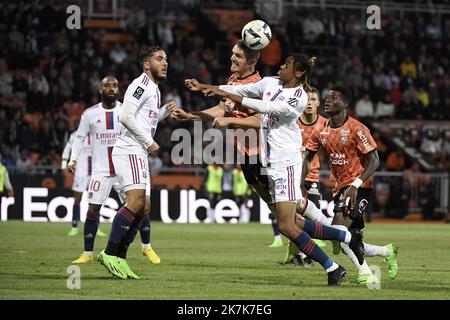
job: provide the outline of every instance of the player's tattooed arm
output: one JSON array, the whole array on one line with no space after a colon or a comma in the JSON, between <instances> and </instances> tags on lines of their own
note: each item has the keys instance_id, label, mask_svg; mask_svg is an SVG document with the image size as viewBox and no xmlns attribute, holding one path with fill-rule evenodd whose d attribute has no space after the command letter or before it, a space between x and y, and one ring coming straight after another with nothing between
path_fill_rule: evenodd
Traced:
<instances>
[{"instance_id":1,"label":"player's tattooed arm","mask_svg":"<svg viewBox=\"0 0 450 320\"><path fill-rule=\"evenodd\" d=\"M373 150L373 151L365 155L365 158L367 165L365 169L362 173L359 178L364 182L370 177L371 177L376 170L379 166L380 162L379 157L377 150Z\"/></svg>"},{"instance_id":2,"label":"player's tattooed arm","mask_svg":"<svg viewBox=\"0 0 450 320\"><path fill-rule=\"evenodd\" d=\"M344 194L344 198L346 202L346 206L351 210L355 207L356 203L357 193L359 186L363 184L369 177L371 177L380 164L380 162L377 150L375 150L365 155L365 162L367 165L362 173L349 187Z\"/></svg>"}]
</instances>

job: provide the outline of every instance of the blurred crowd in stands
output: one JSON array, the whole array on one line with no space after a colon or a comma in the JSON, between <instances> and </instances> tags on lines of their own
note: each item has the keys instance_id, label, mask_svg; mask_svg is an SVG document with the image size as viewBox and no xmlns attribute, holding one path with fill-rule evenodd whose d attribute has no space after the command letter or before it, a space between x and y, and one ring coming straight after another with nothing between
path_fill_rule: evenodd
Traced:
<instances>
[{"instance_id":1,"label":"blurred crowd in stands","mask_svg":"<svg viewBox=\"0 0 450 320\"><path fill-rule=\"evenodd\" d=\"M174 100L189 111L215 105L218 101L188 92L184 87L183 79L193 77L207 83L225 83L229 73L229 55L232 40L238 35L218 33L229 46L219 47L211 38L212 21L209 25L198 25L199 8L191 6L167 12L163 19L157 12L133 4L124 15L123 31L130 35L130 41L109 43L104 31L91 29L69 30L65 27L67 16L64 5L9 2L4 4L0 13L0 135L2 162L9 166L16 166L19 171L27 171L34 165L59 165L61 152L71 132L76 129L79 118L84 109L99 101L98 86L102 77L111 74L117 76L122 96L130 82L141 73L136 57L142 45L158 44L167 50L169 58L169 72L167 81L161 87L165 101ZM289 52L298 51L320 57L311 83L322 89L322 100L332 84L340 82L350 87L354 93L352 114L367 124L377 119L450 120L450 17L424 14L386 15L381 30L365 30L358 13L343 14L336 10L302 12L291 10L283 21L284 25L272 25L274 37L268 48L264 49L258 68L262 75L273 75ZM423 131L404 129L411 144L437 162L441 170L449 170L450 144L450 132L437 129ZM403 171L415 165L402 151L374 132L383 162L381 170ZM171 167L170 151L172 147L171 132L181 126L193 131L192 124L167 120L159 127L156 139L162 148L159 157L152 160L156 167ZM189 21L190 27L180 22Z\"/></svg>"}]
</instances>

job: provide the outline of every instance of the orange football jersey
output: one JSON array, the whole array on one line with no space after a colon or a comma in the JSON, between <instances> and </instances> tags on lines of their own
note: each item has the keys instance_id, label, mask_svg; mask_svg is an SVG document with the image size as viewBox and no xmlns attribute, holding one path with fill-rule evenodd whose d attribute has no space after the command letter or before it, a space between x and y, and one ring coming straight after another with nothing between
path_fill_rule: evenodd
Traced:
<instances>
[{"instance_id":1,"label":"orange football jersey","mask_svg":"<svg viewBox=\"0 0 450 320\"><path fill-rule=\"evenodd\" d=\"M255 114L255 112L247 108L243 108L240 104L228 99L225 100L226 111L225 116L228 117L245 118ZM257 140L255 145L250 145L248 139L236 139L237 141L238 149L249 156L251 156L259 154L259 134L257 129L256 134ZM257 71L252 74L244 78L239 78L237 73L232 74L228 80L227 85L239 85L253 83L261 80L261 77Z\"/></svg>"},{"instance_id":2,"label":"orange football jersey","mask_svg":"<svg viewBox=\"0 0 450 320\"><path fill-rule=\"evenodd\" d=\"M300 117L297 121L297 123L301 130L302 134L302 140L303 144L301 149L302 157L304 157L305 147L310 138L313 131L316 126L321 126L328 120L324 117L319 114L317 119L314 123L310 124L306 124L302 122ZM319 181L319 174L320 164L319 153L316 153L312 160L310 169L305 179L306 181L317 182Z\"/></svg>"},{"instance_id":3,"label":"orange football jersey","mask_svg":"<svg viewBox=\"0 0 450 320\"><path fill-rule=\"evenodd\" d=\"M368 128L354 118L350 117L341 127L335 128L330 127L330 120L326 120L323 125L315 127L307 144L306 149L317 152L321 146L328 159L328 163L332 174L335 179L336 183L333 190L333 196L345 187L349 186L355 179L359 177L364 170L364 155L365 155L377 149L377 145L372 137ZM373 180L371 176L361 187L368 188L373 188Z\"/></svg>"}]
</instances>

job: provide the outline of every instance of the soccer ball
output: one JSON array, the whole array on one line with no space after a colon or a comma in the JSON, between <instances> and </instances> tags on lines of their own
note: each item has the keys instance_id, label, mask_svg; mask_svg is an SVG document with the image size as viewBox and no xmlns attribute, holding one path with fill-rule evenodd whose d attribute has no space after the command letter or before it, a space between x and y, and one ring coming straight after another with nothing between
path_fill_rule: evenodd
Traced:
<instances>
[{"instance_id":1,"label":"soccer ball","mask_svg":"<svg viewBox=\"0 0 450 320\"><path fill-rule=\"evenodd\" d=\"M272 36L271 30L269 25L265 22L261 20L253 20L248 23L243 27L242 32L242 39L244 43L248 48L256 50L260 50L267 46L271 40Z\"/></svg>"}]
</instances>

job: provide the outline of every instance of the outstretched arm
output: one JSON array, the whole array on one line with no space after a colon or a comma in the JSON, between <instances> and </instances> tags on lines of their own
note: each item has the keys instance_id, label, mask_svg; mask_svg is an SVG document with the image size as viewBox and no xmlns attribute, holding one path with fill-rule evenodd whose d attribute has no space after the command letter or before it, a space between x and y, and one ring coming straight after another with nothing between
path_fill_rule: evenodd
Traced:
<instances>
[{"instance_id":1,"label":"outstretched arm","mask_svg":"<svg viewBox=\"0 0 450 320\"><path fill-rule=\"evenodd\" d=\"M292 98L287 101L264 101L259 99L244 97L239 94L248 94L245 92L241 92L246 86L220 86L220 88L211 88L203 91L206 96L214 96L222 98L227 98L241 104L241 106L263 114L271 112L275 115L284 116L294 118L298 118L306 105L306 103L297 103L300 101L296 98Z\"/></svg>"},{"instance_id":2,"label":"outstretched arm","mask_svg":"<svg viewBox=\"0 0 450 320\"><path fill-rule=\"evenodd\" d=\"M185 82L186 87L190 90L196 92L203 91L207 89L216 88L217 86L201 83L198 80L194 79L186 79Z\"/></svg>"},{"instance_id":3,"label":"outstretched arm","mask_svg":"<svg viewBox=\"0 0 450 320\"><path fill-rule=\"evenodd\" d=\"M173 111L171 115L172 119L179 121L211 121L217 117L223 117L225 114L225 106L223 102L220 102L219 104L213 107L201 111L193 112L187 112L181 109L176 109L178 110Z\"/></svg>"},{"instance_id":4,"label":"outstretched arm","mask_svg":"<svg viewBox=\"0 0 450 320\"><path fill-rule=\"evenodd\" d=\"M213 123L213 127L218 128L224 127L227 126L231 126L235 128L248 129L258 129L260 128L261 118L260 114L256 114L245 118L225 117L217 117L215 118Z\"/></svg>"}]
</instances>

